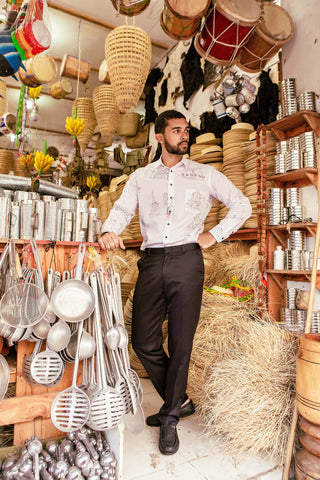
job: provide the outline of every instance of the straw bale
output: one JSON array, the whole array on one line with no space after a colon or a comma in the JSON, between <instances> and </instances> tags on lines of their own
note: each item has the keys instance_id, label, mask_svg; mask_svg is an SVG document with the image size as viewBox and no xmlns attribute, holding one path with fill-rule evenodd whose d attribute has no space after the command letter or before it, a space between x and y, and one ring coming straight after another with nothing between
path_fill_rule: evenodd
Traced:
<instances>
[{"instance_id":1,"label":"straw bale","mask_svg":"<svg viewBox=\"0 0 320 480\"><path fill-rule=\"evenodd\" d=\"M294 394L296 356L298 345L293 334L267 321L261 321L249 304L241 304L233 299L227 304L225 299L210 298L206 292L204 298L199 325L195 337L189 374L188 392L196 402L206 430L206 436L210 439L219 436L223 441L223 449L234 455L245 452L267 456L280 462L284 459L290 424Z\"/></svg>"}]
</instances>

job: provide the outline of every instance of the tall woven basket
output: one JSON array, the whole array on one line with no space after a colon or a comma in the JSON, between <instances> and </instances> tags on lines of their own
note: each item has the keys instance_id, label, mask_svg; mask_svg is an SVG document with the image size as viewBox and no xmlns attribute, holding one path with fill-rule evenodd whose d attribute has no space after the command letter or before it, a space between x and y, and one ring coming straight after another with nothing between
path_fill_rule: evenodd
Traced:
<instances>
[{"instance_id":1,"label":"tall woven basket","mask_svg":"<svg viewBox=\"0 0 320 480\"><path fill-rule=\"evenodd\" d=\"M14 170L14 158L13 153L9 150L4 149L0 149L0 174L8 174L12 171Z\"/></svg>"},{"instance_id":2,"label":"tall woven basket","mask_svg":"<svg viewBox=\"0 0 320 480\"><path fill-rule=\"evenodd\" d=\"M112 86L105 84L94 89L93 96L93 100L94 110L96 117L97 122L102 136L113 136L118 126L120 112L116 101Z\"/></svg>"},{"instance_id":3,"label":"tall woven basket","mask_svg":"<svg viewBox=\"0 0 320 480\"><path fill-rule=\"evenodd\" d=\"M5 82L1 79L0 80L0 121L5 111L6 105L6 86Z\"/></svg>"},{"instance_id":4,"label":"tall woven basket","mask_svg":"<svg viewBox=\"0 0 320 480\"><path fill-rule=\"evenodd\" d=\"M85 127L81 134L77 137L82 153L85 151L97 125L93 104L93 99L86 97L79 97L73 101L72 110L72 116L74 113L75 108L77 108L77 117L84 120Z\"/></svg>"},{"instance_id":5,"label":"tall woven basket","mask_svg":"<svg viewBox=\"0 0 320 480\"><path fill-rule=\"evenodd\" d=\"M121 113L130 112L134 111L142 92L149 72L151 59L151 41L147 33L137 26L129 25L124 25L114 29L108 35L105 42L105 56L107 63L111 84L113 88L118 106Z\"/></svg>"},{"instance_id":6,"label":"tall woven basket","mask_svg":"<svg viewBox=\"0 0 320 480\"><path fill-rule=\"evenodd\" d=\"M20 158L21 157L15 157L13 160L13 168L14 174L15 176L30 177L30 174L25 167L21 165Z\"/></svg>"}]
</instances>

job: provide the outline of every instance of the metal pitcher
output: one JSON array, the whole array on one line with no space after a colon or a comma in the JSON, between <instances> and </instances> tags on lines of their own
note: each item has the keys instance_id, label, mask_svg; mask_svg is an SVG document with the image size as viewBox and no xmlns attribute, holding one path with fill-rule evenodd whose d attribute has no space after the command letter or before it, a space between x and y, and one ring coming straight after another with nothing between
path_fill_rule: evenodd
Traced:
<instances>
[{"instance_id":1,"label":"metal pitcher","mask_svg":"<svg viewBox=\"0 0 320 480\"><path fill-rule=\"evenodd\" d=\"M36 240L43 240L45 239L44 234L44 230L45 208L45 203L41 200L35 200L34 203L34 211L32 221L33 219L33 235Z\"/></svg>"},{"instance_id":2,"label":"metal pitcher","mask_svg":"<svg viewBox=\"0 0 320 480\"><path fill-rule=\"evenodd\" d=\"M11 201L9 198L5 197L0 197L0 238L5 239L9 238L9 220Z\"/></svg>"},{"instance_id":3,"label":"metal pitcher","mask_svg":"<svg viewBox=\"0 0 320 480\"><path fill-rule=\"evenodd\" d=\"M92 243L97 242L98 237L100 233L101 227L101 221L98 217L98 209L96 208L89 208L88 217L88 229L87 240Z\"/></svg>"},{"instance_id":4,"label":"metal pitcher","mask_svg":"<svg viewBox=\"0 0 320 480\"><path fill-rule=\"evenodd\" d=\"M75 200L75 213L73 233L73 241L80 242L85 241L87 235L88 221L88 204L87 200Z\"/></svg>"},{"instance_id":5,"label":"metal pitcher","mask_svg":"<svg viewBox=\"0 0 320 480\"><path fill-rule=\"evenodd\" d=\"M44 202L45 204L45 221L44 236L45 240L49 240L51 241L56 240L57 218L57 202L47 201L49 202Z\"/></svg>"},{"instance_id":6,"label":"metal pitcher","mask_svg":"<svg viewBox=\"0 0 320 480\"><path fill-rule=\"evenodd\" d=\"M33 235L32 219L34 208L34 202L31 200L25 200L20 202L20 238L25 240L28 239L28 240L32 239Z\"/></svg>"},{"instance_id":7,"label":"metal pitcher","mask_svg":"<svg viewBox=\"0 0 320 480\"><path fill-rule=\"evenodd\" d=\"M20 207L19 203L15 202L11 202L10 223L10 239L19 239L20 237Z\"/></svg>"}]
</instances>

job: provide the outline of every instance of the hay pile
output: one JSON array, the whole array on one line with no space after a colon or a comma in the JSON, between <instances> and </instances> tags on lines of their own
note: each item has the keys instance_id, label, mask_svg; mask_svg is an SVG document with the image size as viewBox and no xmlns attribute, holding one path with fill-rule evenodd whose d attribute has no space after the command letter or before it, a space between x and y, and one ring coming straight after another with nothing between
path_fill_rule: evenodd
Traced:
<instances>
[{"instance_id":1,"label":"hay pile","mask_svg":"<svg viewBox=\"0 0 320 480\"><path fill-rule=\"evenodd\" d=\"M274 325L266 320L262 321L249 304L240 304L235 300L210 294L205 291L199 325L196 333L189 372L188 393L196 403L204 424L208 438L220 437L224 442L224 451L234 454L241 452L264 455L281 462L284 458L290 423L294 393L296 355L298 346L294 336L289 332Z\"/></svg>"}]
</instances>

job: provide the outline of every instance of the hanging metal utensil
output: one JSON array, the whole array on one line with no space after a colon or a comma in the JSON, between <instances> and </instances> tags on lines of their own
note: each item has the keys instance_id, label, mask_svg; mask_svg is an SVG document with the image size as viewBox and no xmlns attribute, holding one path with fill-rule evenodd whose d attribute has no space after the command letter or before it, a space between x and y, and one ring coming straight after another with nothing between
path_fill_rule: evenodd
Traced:
<instances>
[{"instance_id":1,"label":"hanging metal utensil","mask_svg":"<svg viewBox=\"0 0 320 480\"><path fill-rule=\"evenodd\" d=\"M93 312L95 304L95 298L91 287L85 282L81 280L82 272L82 264L77 263L76 279L67 280L59 284L53 292L51 299L53 310L58 317L70 323L77 323L89 317ZM78 259L84 259L85 244L80 244L78 255Z\"/></svg>"},{"instance_id":2,"label":"hanging metal utensil","mask_svg":"<svg viewBox=\"0 0 320 480\"><path fill-rule=\"evenodd\" d=\"M90 416L88 420L88 425L95 430L99 431L103 431L116 426L119 424L123 416L125 409L122 397L115 389L107 385L106 377L106 373L104 361L103 345L101 323L97 280L97 276L95 272L93 272L90 277L90 282L94 292L96 304L95 313L95 326L97 349L97 389L90 398L91 402L91 409Z\"/></svg>"},{"instance_id":3,"label":"hanging metal utensil","mask_svg":"<svg viewBox=\"0 0 320 480\"><path fill-rule=\"evenodd\" d=\"M51 417L54 424L59 430L66 432L70 432L81 428L88 420L90 413L90 400L86 393L77 386L77 376L79 364L79 353L80 343L83 327L84 317L79 323L77 344L73 375L72 383L70 387L59 393L52 404L51 411ZM81 281L78 279L81 274L82 266L85 250L85 245L80 243L78 253L78 259L76 271L76 281ZM68 280L62 283L66 284L72 280Z\"/></svg>"}]
</instances>

